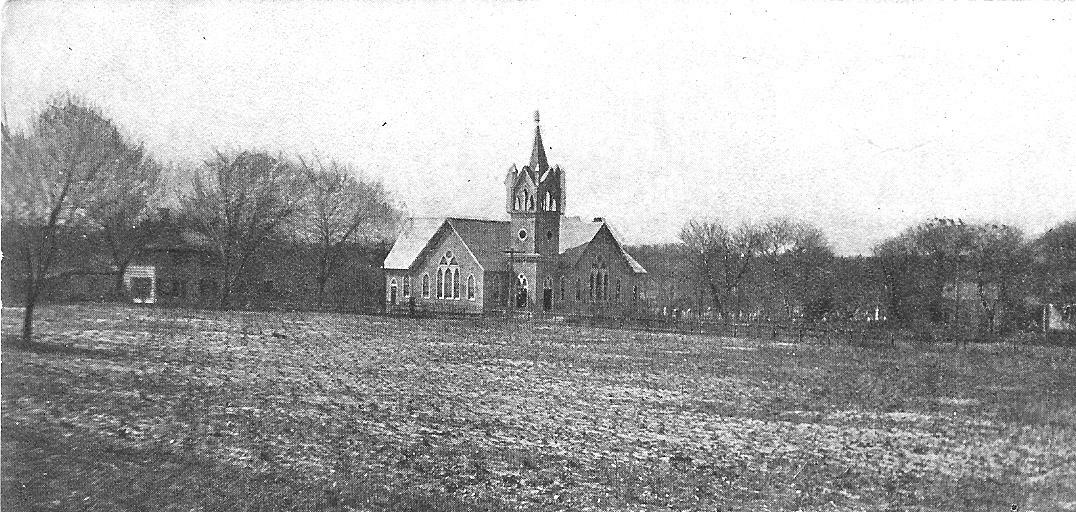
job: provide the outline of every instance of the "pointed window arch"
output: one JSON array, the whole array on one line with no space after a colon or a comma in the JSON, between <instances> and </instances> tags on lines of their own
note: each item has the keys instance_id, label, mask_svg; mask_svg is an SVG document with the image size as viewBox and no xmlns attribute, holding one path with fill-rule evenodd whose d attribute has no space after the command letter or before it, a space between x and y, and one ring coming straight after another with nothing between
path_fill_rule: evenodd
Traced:
<instances>
[{"instance_id":1,"label":"pointed window arch","mask_svg":"<svg viewBox=\"0 0 1076 512\"><path fill-rule=\"evenodd\" d=\"M546 191L545 195L543 199L543 211L558 211L558 203L556 198L552 191Z\"/></svg>"},{"instance_id":2,"label":"pointed window arch","mask_svg":"<svg viewBox=\"0 0 1076 512\"><path fill-rule=\"evenodd\" d=\"M467 298L472 301L476 300L475 279L474 274L470 274L467 281Z\"/></svg>"},{"instance_id":3,"label":"pointed window arch","mask_svg":"<svg viewBox=\"0 0 1076 512\"><path fill-rule=\"evenodd\" d=\"M422 297L427 299L430 298L430 277L429 273L424 273L422 277L422 281L421 285L422 287L421 294L422 292Z\"/></svg>"},{"instance_id":4,"label":"pointed window arch","mask_svg":"<svg viewBox=\"0 0 1076 512\"><path fill-rule=\"evenodd\" d=\"M403 277L403 297L408 299L411 295L411 277L412 276L408 275Z\"/></svg>"},{"instance_id":5,"label":"pointed window arch","mask_svg":"<svg viewBox=\"0 0 1076 512\"><path fill-rule=\"evenodd\" d=\"M460 283L458 263L454 255L453 251L449 250L441 257L438 269L436 288L437 288L437 298L442 299L460 299Z\"/></svg>"},{"instance_id":6,"label":"pointed window arch","mask_svg":"<svg viewBox=\"0 0 1076 512\"><path fill-rule=\"evenodd\" d=\"M397 280L393 277L390 282L390 287L389 300L390 304L397 304Z\"/></svg>"},{"instance_id":7,"label":"pointed window arch","mask_svg":"<svg viewBox=\"0 0 1076 512\"><path fill-rule=\"evenodd\" d=\"M445 280L444 299L452 299L452 288L453 284L452 277L452 270L447 268L445 270Z\"/></svg>"}]
</instances>

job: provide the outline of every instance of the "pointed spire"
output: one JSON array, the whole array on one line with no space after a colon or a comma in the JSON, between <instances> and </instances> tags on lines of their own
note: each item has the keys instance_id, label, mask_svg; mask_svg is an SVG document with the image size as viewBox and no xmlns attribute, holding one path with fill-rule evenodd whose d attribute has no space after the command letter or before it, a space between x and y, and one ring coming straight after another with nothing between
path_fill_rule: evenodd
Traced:
<instances>
[{"instance_id":1,"label":"pointed spire","mask_svg":"<svg viewBox=\"0 0 1076 512\"><path fill-rule=\"evenodd\" d=\"M534 118L536 125L534 142L529 166L533 172L538 176L543 176L549 167L541 136L539 122L539 112L536 110L534 114Z\"/></svg>"}]
</instances>

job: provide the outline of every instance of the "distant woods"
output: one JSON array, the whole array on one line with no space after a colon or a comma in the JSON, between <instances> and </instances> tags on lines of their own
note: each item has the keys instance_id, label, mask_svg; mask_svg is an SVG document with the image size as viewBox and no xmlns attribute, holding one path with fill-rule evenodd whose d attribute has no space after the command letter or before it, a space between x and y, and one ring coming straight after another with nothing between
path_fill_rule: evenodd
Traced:
<instances>
[{"instance_id":1,"label":"distant woods","mask_svg":"<svg viewBox=\"0 0 1076 512\"><path fill-rule=\"evenodd\" d=\"M1043 304L1076 305L1076 221L1063 222L1037 238L1030 238L1018 228L1002 224L965 222L959 219L934 219L911 227L876 246L870 256L841 257L834 254L820 228L785 217L759 223L726 224L716 219L692 219L682 227L679 243L634 247L632 251L651 272L654 280L651 298L664 314L700 314L729 321L818 322L878 321L920 329L929 334L943 327L950 336L968 337L992 336L1011 329L1039 328Z\"/></svg>"},{"instance_id":2,"label":"distant woods","mask_svg":"<svg viewBox=\"0 0 1076 512\"><path fill-rule=\"evenodd\" d=\"M3 121L2 209L5 292L16 291L25 308L22 340L32 340L34 307L48 290L73 275L109 273L114 296L125 294L124 271L170 228L190 232L213 258L220 306L228 307L243 286L261 279L250 274L265 268L252 266L268 252L286 246L304 249L286 252L310 255L302 266L316 269L311 276L320 307L327 285L337 274L343 250L358 244L386 246L401 215L393 197L379 182L364 177L348 164L319 158L309 159L257 150L216 152L200 165L179 169L178 179L187 183L177 191L164 188L161 165L136 138L127 134L100 110L78 97L66 96L52 100L19 132Z\"/></svg>"}]
</instances>

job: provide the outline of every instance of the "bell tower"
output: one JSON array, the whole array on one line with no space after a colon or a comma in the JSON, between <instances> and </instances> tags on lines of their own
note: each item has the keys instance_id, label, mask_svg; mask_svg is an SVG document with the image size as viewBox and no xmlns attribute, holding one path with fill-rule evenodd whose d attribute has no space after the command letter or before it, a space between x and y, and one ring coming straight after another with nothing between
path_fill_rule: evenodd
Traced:
<instances>
[{"instance_id":1,"label":"bell tower","mask_svg":"<svg viewBox=\"0 0 1076 512\"><path fill-rule=\"evenodd\" d=\"M511 218L513 241L512 249L525 254L534 254L553 257L558 253L560 219L564 212L564 171L558 166L549 166L541 134L539 113L535 111L534 116L535 126L533 146L529 163L519 170L514 165L509 169L505 180L506 190L506 209Z\"/></svg>"},{"instance_id":2,"label":"bell tower","mask_svg":"<svg viewBox=\"0 0 1076 512\"><path fill-rule=\"evenodd\" d=\"M524 274L529 284L527 307L536 307L535 299L542 301L542 295L535 296L535 292L546 293L545 287L551 282L555 266L555 258L559 255L560 224L564 211L564 171L558 166L549 166L541 134L539 113L535 110L534 117L535 124L533 145L529 163L520 169L514 165L510 167L505 178L506 200L506 210L510 217L510 239L508 250L514 279Z\"/></svg>"}]
</instances>

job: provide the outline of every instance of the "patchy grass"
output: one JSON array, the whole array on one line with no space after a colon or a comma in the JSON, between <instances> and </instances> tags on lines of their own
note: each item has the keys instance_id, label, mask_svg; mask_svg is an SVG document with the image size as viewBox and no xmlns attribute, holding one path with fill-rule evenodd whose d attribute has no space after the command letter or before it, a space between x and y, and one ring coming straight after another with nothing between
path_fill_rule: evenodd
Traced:
<instances>
[{"instance_id":1,"label":"patchy grass","mask_svg":"<svg viewBox=\"0 0 1076 512\"><path fill-rule=\"evenodd\" d=\"M15 510L1010 510L1076 510L1076 353L1072 348L976 346L964 349L869 348L807 345L485 320L417 320L325 314L237 313L71 306L44 309L38 327L40 342L25 350L3 347L3 506ZM4 309L4 336L18 333L18 310Z\"/></svg>"}]
</instances>

